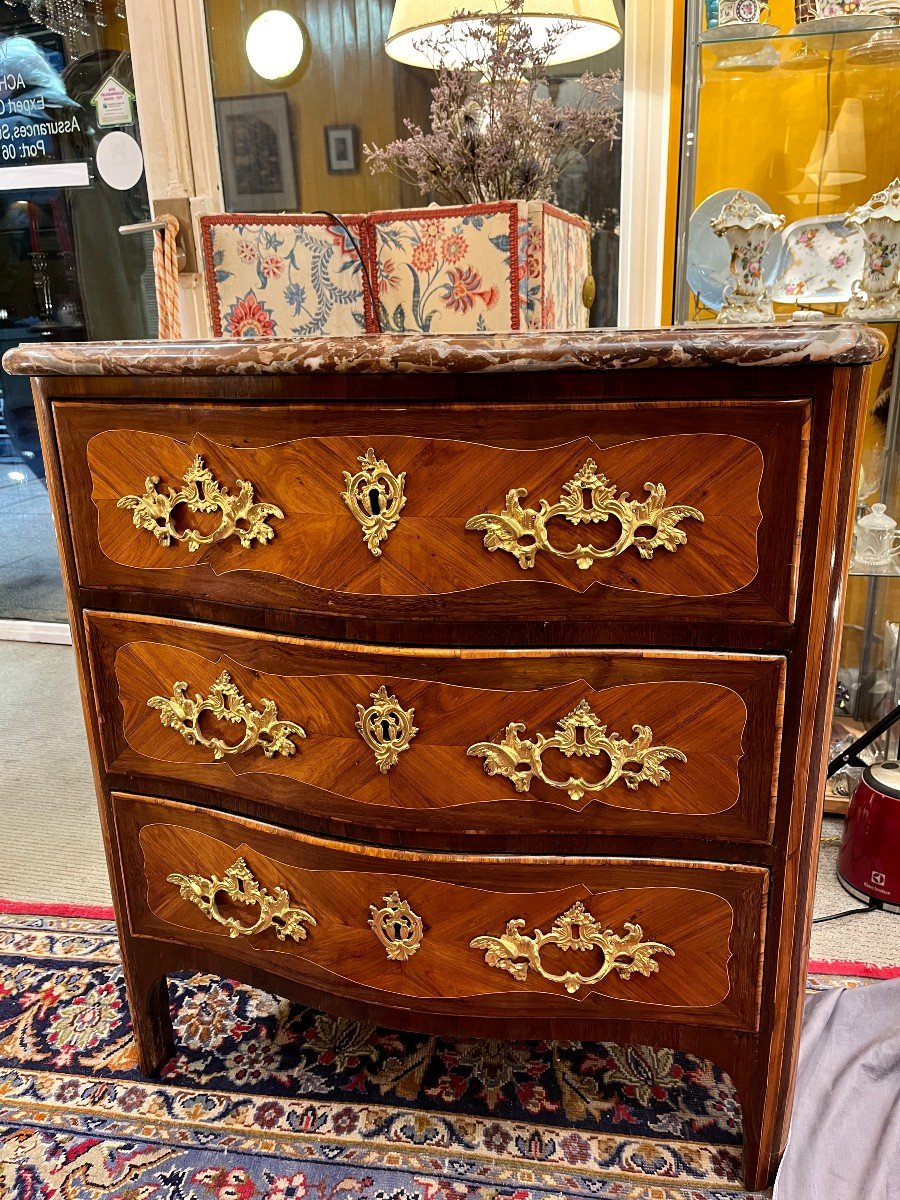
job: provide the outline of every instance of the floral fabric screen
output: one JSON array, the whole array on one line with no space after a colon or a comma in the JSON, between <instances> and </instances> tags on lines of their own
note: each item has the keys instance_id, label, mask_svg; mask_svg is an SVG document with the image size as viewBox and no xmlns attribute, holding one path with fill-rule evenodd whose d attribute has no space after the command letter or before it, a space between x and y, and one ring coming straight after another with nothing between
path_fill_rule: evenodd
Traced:
<instances>
[{"instance_id":1,"label":"floral fabric screen","mask_svg":"<svg viewBox=\"0 0 900 1200\"><path fill-rule=\"evenodd\" d=\"M213 332L216 337L255 339L289 337L358 334L372 328L373 319L363 271L368 231L364 217L342 217L349 233L325 217L224 215L202 218L203 249Z\"/></svg>"},{"instance_id":2,"label":"floral fabric screen","mask_svg":"<svg viewBox=\"0 0 900 1200\"><path fill-rule=\"evenodd\" d=\"M402 210L342 218L348 231L324 217L302 215L279 217L228 215L202 218L203 242L213 329L217 337L249 338L345 335L366 331L439 333L502 332L529 329L580 329L588 327L589 313L583 302L585 280L590 276L590 237L587 223L548 205L511 202L480 206Z\"/></svg>"}]
</instances>

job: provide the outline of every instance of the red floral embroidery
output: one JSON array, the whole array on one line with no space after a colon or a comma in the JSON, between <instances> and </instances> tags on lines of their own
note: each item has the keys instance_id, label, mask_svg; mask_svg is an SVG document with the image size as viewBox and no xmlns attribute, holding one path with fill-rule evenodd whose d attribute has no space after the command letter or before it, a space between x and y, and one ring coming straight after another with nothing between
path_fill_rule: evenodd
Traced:
<instances>
[{"instance_id":1,"label":"red floral embroidery","mask_svg":"<svg viewBox=\"0 0 900 1200\"><path fill-rule=\"evenodd\" d=\"M379 259L378 264L378 282L380 287L387 291L395 290L399 287L400 279L394 260L390 259L383 260Z\"/></svg>"},{"instance_id":2,"label":"red floral embroidery","mask_svg":"<svg viewBox=\"0 0 900 1200\"><path fill-rule=\"evenodd\" d=\"M431 218L427 218L422 220L420 228L420 233L421 239L425 242L438 242L443 236L445 222L441 219Z\"/></svg>"},{"instance_id":3,"label":"red floral embroidery","mask_svg":"<svg viewBox=\"0 0 900 1200\"><path fill-rule=\"evenodd\" d=\"M555 297L552 292L549 291L545 294L543 306L543 320L545 329L552 329L556 327Z\"/></svg>"},{"instance_id":4,"label":"red floral embroidery","mask_svg":"<svg viewBox=\"0 0 900 1200\"><path fill-rule=\"evenodd\" d=\"M225 316L226 327L230 336L236 338L262 338L275 336L275 328L272 311L266 309L251 290L241 299L235 302Z\"/></svg>"},{"instance_id":5,"label":"red floral embroidery","mask_svg":"<svg viewBox=\"0 0 900 1200\"><path fill-rule=\"evenodd\" d=\"M497 287L483 290L481 275L471 267L451 269L448 274L448 280L444 287L442 298L446 306L455 312L465 314L472 310L476 299L481 299L488 309L494 308L499 299L499 291Z\"/></svg>"},{"instance_id":6,"label":"red floral embroidery","mask_svg":"<svg viewBox=\"0 0 900 1200\"><path fill-rule=\"evenodd\" d=\"M263 274L270 279L278 279L282 274L284 270L284 262L278 255L270 254L261 260L261 269Z\"/></svg>"},{"instance_id":7,"label":"red floral embroidery","mask_svg":"<svg viewBox=\"0 0 900 1200\"><path fill-rule=\"evenodd\" d=\"M255 243L246 239L239 241L237 249L238 256L241 262L248 264L252 264L256 262L257 258L257 249Z\"/></svg>"},{"instance_id":8,"label":"red floral embroidery","mask_svg":"<svg viewBox=\"0 0 900 1200\"><path fill-rule=\"evenodd\" d=\"M468 252L469 248L468 243L464 236L459 232L455 232L445 239L442 247L444 259L451 264L455 264L464 259Z\"/></svg>"},{"instance_id":9,"label":"red floral embroidery","mask_svg":"<svg viewBox=\"0 0 900 1200\"><path fill-rule=\"evenodd\" d=\"M307 1194L306 1179L304 1173L298 1173L291 1176L282 1176L272 1180L272 1188L267 1194L265 1200L304 1200Z\"/></svg>"},{"instance_id":10,"label":"red floral embroidery","mask_svg":"<svg viewBox=\"0 0 900 1200\"><path fill-rule=\"evenodd\" d=\"M437 248L435 243L431 241L421 241L414 248L412 254L412 263L416 270L425 273L430 272L437 263Z\"/></svg>"},{"instance_id":11,"label":"red floral embroidery","mask_svg":"<svg viewBox=\"0 0 900 1200\"><path fill-rule=\"evenodd\" d=\"M352 236L340 226L328 227L328 233L335 245L340 251L342 255L349 256L360 257L360 251Z\"/></svg>"}]
</instances>

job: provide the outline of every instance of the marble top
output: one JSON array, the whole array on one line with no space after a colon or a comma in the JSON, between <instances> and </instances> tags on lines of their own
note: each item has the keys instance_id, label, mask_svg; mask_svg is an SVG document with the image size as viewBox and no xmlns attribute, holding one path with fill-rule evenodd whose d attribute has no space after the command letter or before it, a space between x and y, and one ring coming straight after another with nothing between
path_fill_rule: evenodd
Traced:
<instances>
[{"instance_id":1,"label":"marble top","mask_svg":"<svg viewBox=\"0 0 900 1200\"><path fill-rule=\"evenodd\" d=\"M816 325L779 325L744 327L704 325L644 330L594 330L583 332L524 333L446 337L431 335L369 335L252 341L27 343L6 353L2 364L10 374L40 376L154 376L285 375L315 373L394 373L511 372L681 367L825 364L836 365L865 364L880 359L888 342L879 331L852 322Z\"/></svg>"}]
</instances>

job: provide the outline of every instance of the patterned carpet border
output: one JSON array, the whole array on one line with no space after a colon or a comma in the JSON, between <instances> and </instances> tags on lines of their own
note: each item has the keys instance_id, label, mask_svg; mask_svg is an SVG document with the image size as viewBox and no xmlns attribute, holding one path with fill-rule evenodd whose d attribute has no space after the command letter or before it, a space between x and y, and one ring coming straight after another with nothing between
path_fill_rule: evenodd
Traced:
<instances>
[{"instance_id":1,"label":"patterned carpet border","mask_svg":"<svg viewBox=\"0 0 900 1200\"><path fill-rule=\"evenodd\" d=\"M7 1200L550 1200L723 1200L745 1195L740 1186L741 1144L739 1109L729 1079L713 1065L673 1051L595 1043L508 1043L444 1040L383 1030L313 1012L229 981L200 976L173 979L172 1001L180 1049L158 1082L145 1080L136 1070L113 921L72 909L62 914L5 911L0 917L0 1194ZM829 974L810 980L814 990L856 984Z\"/></svg>"}]
</instances>

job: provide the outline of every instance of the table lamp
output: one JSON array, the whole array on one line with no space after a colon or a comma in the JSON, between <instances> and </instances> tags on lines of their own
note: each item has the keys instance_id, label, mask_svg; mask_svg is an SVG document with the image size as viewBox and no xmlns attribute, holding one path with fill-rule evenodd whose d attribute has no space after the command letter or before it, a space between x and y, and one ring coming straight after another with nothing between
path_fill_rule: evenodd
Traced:
<instances>
[{"instance_id":1,"label":"table lamp","mask_svg":"<svg viewBox=\"0 0 900 1200\"><path fill-rule=\"evenodd\" d=\"M505 9L502 0L483 0L480 4L466 5L464 0L397 0L385 48L391 57L410 66L434 67L433 57L429 55L428 41L452 28L458 55L452 49L445 59L447 66L471 60L464 50L473 26L479 25L479 17L497 15ZM526 0L521 10L512 19L529 23L534 45L539 47L545 44L548 31L562 23L570 23L572 27L547 65L584 59L603 53L617 44L622 39L622 30L613 0ZM467 11L460 17L461 8Z\"/></svg>"}]
</instances>

